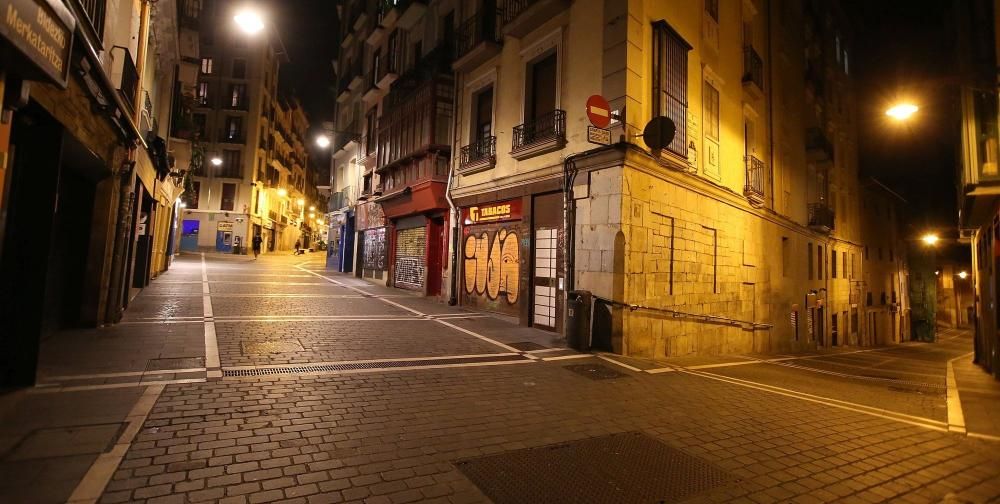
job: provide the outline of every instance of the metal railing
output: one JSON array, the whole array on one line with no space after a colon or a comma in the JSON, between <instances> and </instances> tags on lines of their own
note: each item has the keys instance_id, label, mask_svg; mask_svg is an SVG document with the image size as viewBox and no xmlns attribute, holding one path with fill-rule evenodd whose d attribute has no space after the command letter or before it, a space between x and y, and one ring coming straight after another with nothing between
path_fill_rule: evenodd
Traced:
<instances>
[{"instance_id":1,"label":"metal railing","mask_svg":"<svg viewBox=\"0 0 1000 504\"><path fill-rule=\"evenodd\" d=\"M243 132L239 131L235 132L231 132L224 129L220 131L218 142L223 143L244 143L245 139Z\"/></svg>"},{"instance_id":2,"label":"metal railing","mask_svg":"<svg viewBox=\"0 0 1000 504\"><path fill-rule=\"evenodd\" d=\"M835 215L833 209L825 202L808 204L808 210L809 226L826 228L831 230L834 229L835 219Z\"/></svg>"},{"instance_id":3,"label":"metal railing","mask_svg":"<svg viewBox=\"0 0 1000 504\"><path fill-rule=\"evenodd\" d=\"M120 78L117 89L122 98L132 111L136 110L136 104L135 102L139 81L137 70L134 61L128 48L117 46L113 49L118 49L122 54L122 62Z\"/></svg>"},{"instance_id":4,"label":"metal railing","mask_svg":"<svg viewBox=\"0 0 1000 504\"><path fill-rule=\"evenodd\" d=\"M680 311L667 308L654 307L637 304L626 303L596 296L593 296L594 300L622 308L626 308L632 311L642 310L660 313L676 318L688 319L701 322L741 327L748 330L766 330L771 329L774 325L753 322L727 317Z\"/></svg>"},{"instance_id":5,"label":"metal railing","mask_svg":"<svg viewBox=\"0 0 1000 504\"><path fill-rule=\"evenodd\" d=\"M747 155L745 158L746 171L745 172L745 180L744 195L753 202L759 203L764 201L765 197L764 170L764 162L752 155Z\"/></svg>"},{"instance_id":6,"label":"metal railing","mask_svg":"<svg viewBox=\"0 0 1000 504\"><path fill-rule=\"evenodd\" d=\"M480 44L486 42L499 43L501 40L499 18L501 14L499 10L490 15L483 15L475 14L461 24L456 32L455 49L454 55L456 59L460 58L472 50Z\"/></svg>"},{"instance_id":7,"label":"metal railing","mask_svg":"<svg viewBox=\"0 0 1000 504\"><path fill-rule=\"evenodd\" d=\"M103 39L103 34L106 11L106 0L75 0L85 15L91 27L97 35L99 39Z\"/></svg>"},{"instance_id":8,"label":"metal railing","mask_svg":"<svg viewBox=\"0 0 1000 504\"><path fill-rule=\"evenodd\" d=\"M513 141L512 150L517 150L537 142L552 139L565 138L565 134L566 120L565 111L558 109L542 115L538 117L533 121L515 126L513 130Z\"/></svg>"},{"instance_id":9,"label":"metal railing","mask_svg":"<svg viewBox=\"0 0 1000 504\"><path fill-rule=\"evenodd\" d=\"M481 138L475 142L461 148L460 153L460 168L464 168L470 165L482 162L495 162L496 156L496 136L487 136Z\"/></svg>"},{"instance_id":10,"label":"metal railing","mask_svg":"<svg viewBox=\"0 0 1000 504\"><path fill-rule=\"evenodd\" d=\"M744 48L744 73L741 81L747 83L751 83L757 86L759 90L763 91L764 87L764 75L763 62L761 57L751 45Z\"/></svg>"},{"instance_id":11,"label":"metal railing","mask_svg":"<svg viewBox=\"0 0 1000 504\"><path fill-rule=\"evenodd\" d=\"M502 18L502 24L507 24L515 19L532 5L539 0L505 0L502 4L502 8L500 9Z\"/></svg>"}]
</instances>

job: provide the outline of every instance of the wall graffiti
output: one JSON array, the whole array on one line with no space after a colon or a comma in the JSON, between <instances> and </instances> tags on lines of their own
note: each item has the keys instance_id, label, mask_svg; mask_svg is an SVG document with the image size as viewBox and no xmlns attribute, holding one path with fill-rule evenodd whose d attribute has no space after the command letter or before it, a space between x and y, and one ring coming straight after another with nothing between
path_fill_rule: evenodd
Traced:
<instances>
[{"instance_id":1,"label":"wall graffiti","mask_svg":"<svg viewBox=\"0 0 1000 504\"><path fill-rule=\"evenodd\" d=\"M483 231L479 235L471 234L465 238L464 251L465 290L469 294L484 294L490 299L495 300L503 295L509 304L514 304L518 301L520 277L519 275L520 251L517 231L501 228L495 231L491 240L488 231Z\"/></svg>"},{"instance_id":2,"label":"wall graffiti","mask_svg":"<svg viewBox=\"0 0 1000 504\"><path fill-rule=\"evenodd\" d=\"M363 248L364 258L363 263L364 269L378 271L387 269L386 228L382 228L368 229L364 231L364 241Z\"/></svg>"}]
</instances>

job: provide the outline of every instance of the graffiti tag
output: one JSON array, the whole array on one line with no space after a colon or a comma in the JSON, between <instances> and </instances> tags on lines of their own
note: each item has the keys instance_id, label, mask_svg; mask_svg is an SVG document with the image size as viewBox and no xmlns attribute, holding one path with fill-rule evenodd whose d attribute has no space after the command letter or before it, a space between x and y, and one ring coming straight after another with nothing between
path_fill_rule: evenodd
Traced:
<instances>
[{"instance_id":1,"label":"graffiti tag","mask_svg":"<svg viewBox=\"0 0 1000 504\"><path fill-rule=\"evenodd\" d=\"M519 291L519 242L516 232L502 228L495 232L491 243L488 231L484 231L478 236L469 234L464 243L465 290L469 294L485 294L489 299L497 300L502 294L510 305L517 302Z\"/></svg>"}]
</instances>

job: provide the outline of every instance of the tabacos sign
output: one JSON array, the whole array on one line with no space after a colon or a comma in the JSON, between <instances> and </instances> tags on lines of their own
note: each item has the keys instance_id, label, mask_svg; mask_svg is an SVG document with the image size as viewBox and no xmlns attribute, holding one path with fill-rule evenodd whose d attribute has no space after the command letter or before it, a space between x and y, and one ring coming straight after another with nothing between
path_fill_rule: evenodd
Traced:
<instances>
[{"instance_id":1,"label":"tabacos sign","mask_svg":"<svg viewBox=\"0 0 1000 504\"><path fill-rule=\"evenodd\" d=\"M471 206L463 209L463 221L465 225L472 225L495 222L499 222L515 220L520 220L522 216L522 201L518 199L484 205Z\"/></svg>"},{"instance_id":2,"label":"tabacos sign","mask_svg":"<svg viewBox=\"0 0 1000 504\"><path fill-rule=\"evenodd\" d=\"M0 35L16 48L20 56L13 59L18 71L22 72L24 77L30 80L48 80L62 87L66 86L75 24L75 20L64 5L57 0L0 0Z\"/></svg>"}]
</instances>

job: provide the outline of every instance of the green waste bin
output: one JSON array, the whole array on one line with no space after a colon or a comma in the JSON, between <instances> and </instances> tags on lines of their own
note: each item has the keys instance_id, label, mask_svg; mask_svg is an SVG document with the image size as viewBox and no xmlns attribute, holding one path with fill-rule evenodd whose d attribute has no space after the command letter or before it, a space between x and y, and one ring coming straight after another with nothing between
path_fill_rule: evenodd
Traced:
<instances>
[{"instance_id":1,"label":"green waste bin","mask_svg":"<svg viewBox=\"0 0 1000 504\"><path fill-rule=\"evenodd\" d=\"M590 321L592 297L591 291L569 291L567 301L567 316L566 333L567 345L571 348L583 352L589 351L590 347Z\"/></svg>"}]
</instances>

